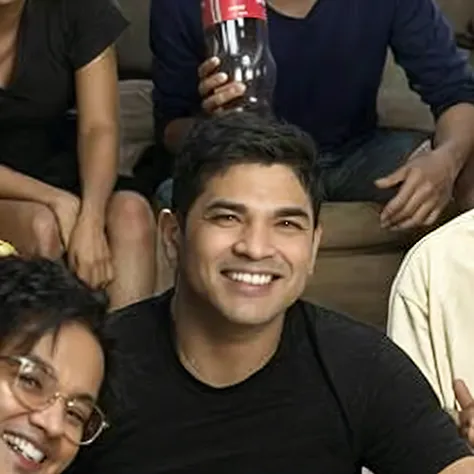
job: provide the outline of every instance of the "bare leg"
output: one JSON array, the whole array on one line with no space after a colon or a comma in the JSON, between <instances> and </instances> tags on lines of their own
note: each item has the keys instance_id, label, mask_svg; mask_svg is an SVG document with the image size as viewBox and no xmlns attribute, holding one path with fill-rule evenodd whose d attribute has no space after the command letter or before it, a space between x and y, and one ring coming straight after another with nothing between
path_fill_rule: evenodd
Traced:
<instances>
[{"instance_id":1,"label":"bare leg","mask_svg":"<svg viewBox=\"0 0 474 474\"><path fill-rule=\"evenodd\" d=\"M29 256L40 256L55 260L60 259L63 253L59 229L56 218L52 211L47 207L39 203L24 201L19 201L2 199L0 202L0 239L9 241L17 250L21 254Z\"/></svg>"},{"instance_id":2,"label":"bare leg","mask_svg":"<svg viewBox=\"0 0 474 474\"><path fill-rule=\"evenodd\" d=\"M156 240L155 233L156 225L154 216L150 206L144 198L135 192L127 191L119 191L112 196L107 215L107 233L114 263L115 275L114 281L108 287L111 309L117 309L152 296L154 291L156 274Z\"/></svg>"}]
</instances>

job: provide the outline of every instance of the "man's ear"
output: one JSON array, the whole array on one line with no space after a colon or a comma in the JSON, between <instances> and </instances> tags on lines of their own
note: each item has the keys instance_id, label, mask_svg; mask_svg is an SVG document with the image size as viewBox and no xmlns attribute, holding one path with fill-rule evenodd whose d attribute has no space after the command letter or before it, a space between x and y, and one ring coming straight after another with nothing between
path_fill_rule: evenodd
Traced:
<instances>
[{"instance_id":1,"label":"man's ear","mask_svg":"<svg viewBox=\"0 0 474 474\"><path fill-rule=\"evenodd\" d=\"M319 225L314 229L313 237L312 250L310 266L308 270L309 275L312 275L314 271L316 259L317 257L321 241L322 233L322 228L321 224L317 224Z\"/></svg>"},{"instance_id":2,"label":"man's ear","mask_svg":"<svg viewBox=\"0 0 474 474\"><path fill-rule=\"evenodd\" d=\"M168 264L172 269L176 268L179 254L180 240L180 235L181 231L177 217L171 210L165 208L161 210L158 217L157 234L158 248L162 249Z\"/></svg>"}]
</instances>

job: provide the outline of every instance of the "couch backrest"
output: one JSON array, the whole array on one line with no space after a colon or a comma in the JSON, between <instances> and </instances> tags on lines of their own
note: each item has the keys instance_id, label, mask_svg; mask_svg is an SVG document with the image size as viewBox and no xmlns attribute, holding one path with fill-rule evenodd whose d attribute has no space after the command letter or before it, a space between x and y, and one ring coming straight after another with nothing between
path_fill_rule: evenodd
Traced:
<instances>
[{"instance_id":1,"label":"couch backrest","mask_svg":"<svg viewBox=\"0 0 474 474\"><path fill-rule=\"evenodd\" d=\"M456 34L461 34L466 33L470 22L474 21L474 0L436 0L443 12L447 17L451 24Z\"/></svg>"},{"instance_id":2,"label":"couch backrest","mask_svg":"<svg viewBox=\"0 0 474 474\"><path fill-rule=\"evenodd\" d=\"M121 78L147 78L150 76L151 60L152 56L149 47L149 18L150 0L115 0L119 5L124 15L129 21L130 25L118 41L117 46L119 66L119 73Z\"/></svg>"}]
</instances>

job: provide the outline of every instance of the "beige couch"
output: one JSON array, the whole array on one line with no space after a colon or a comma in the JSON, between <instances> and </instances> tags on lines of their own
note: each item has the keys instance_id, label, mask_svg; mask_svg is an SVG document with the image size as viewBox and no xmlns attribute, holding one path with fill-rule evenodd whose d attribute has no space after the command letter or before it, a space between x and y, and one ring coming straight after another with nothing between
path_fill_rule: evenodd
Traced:
<instances>
[{"instance_id":1,"label":"beige couch","mask_svg":"<svg viewBox=\"0 0 474 474\"><path fill-rule=\"evenodd\" d=\"M315 274L309 284L305 294L307 299L347 312L359 319L383 328L385 324L387 300L391 282L406 250L417 236L392 233L379 229L379 207L371 203L355 202L351 203L328 203L323 205L322 214L324 236ZM121 78L122 140L121 168L123 172L130 173L141 150L153 141L153 125L150 95L151 85L148 77L151 58L148 51L148 0L118 0L125 14L131 21L131 27L122 37L118 46ZM432 130L433 124L427 107L421 104L417 96L408 90L404 75L389 56L379 97L379 111L381 124L400 127ZM439 0L441 6L460 35L466 35L468 21L474 19L474 0ZM160 241L158 246L159 292L171 283L172 273L163 256Z\"/></svg>"}]
</instances>

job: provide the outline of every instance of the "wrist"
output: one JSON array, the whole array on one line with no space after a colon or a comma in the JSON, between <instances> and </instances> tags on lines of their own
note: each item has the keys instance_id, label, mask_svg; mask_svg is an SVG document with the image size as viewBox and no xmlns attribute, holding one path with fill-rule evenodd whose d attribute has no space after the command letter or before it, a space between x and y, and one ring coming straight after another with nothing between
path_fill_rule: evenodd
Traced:
<instances>
[{"instance_id":1,"label":"wrist","mask_svg":"<svg viewBox=\"0 0 474 474\"><path fill-rule=\"evenodd\" d=\"M101 206L96 203L87 200L83 200L81 204L79 215L79 219L84 220L93 225L99 225L103 226L105 222L105 206Z\"/></svg>"},{"instance_id":2,"label":"wrist","mask_svg":"<svg viewBox=\"0 0 474 474\"><path fill-rule=\"evenodd\" d=\"M448 174L454 182L463 168L468 158L466 154L459 150L459 148L453 145L447 143L435 148L434 153L438 156L441 163L446 169Z\"/></svg>"},{"instance_id":3,"label":"wrist","mask_svg":"<svg viewBox=\"0 0 474 474\"><path fill-rule=\"evenodd\" d=\"M52 187L51 188L50 192L45 195L44 204L52 210L54 211L65 203L69 201L79 201L77 197L61 189Z\"/></svg>"}]
</instances>

